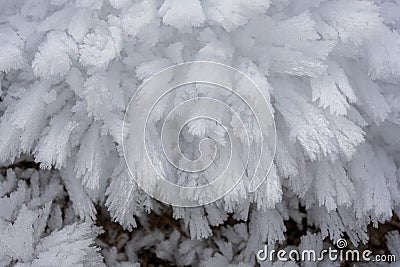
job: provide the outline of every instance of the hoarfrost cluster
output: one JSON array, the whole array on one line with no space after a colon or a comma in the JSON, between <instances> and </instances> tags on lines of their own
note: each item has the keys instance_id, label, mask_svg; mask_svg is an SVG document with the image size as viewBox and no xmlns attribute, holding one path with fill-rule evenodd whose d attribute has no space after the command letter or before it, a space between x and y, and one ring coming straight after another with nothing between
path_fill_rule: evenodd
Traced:
<instances>
[{"instance_id":1,"label":"hoarfrost cluster","mask_svg":"<svg viewBox=\"0 0 400 267\"><path fill-rule=\"evenodd\" d=\"M334 242L344 236L355 245L368 242L367 226L388 222L395 214L400 215L400 34L400 0L147 0L0 0L0 83L1 87L0 152L1 169L0 184L0 265L33 266L130 266L143 264L141 250L174 265L227 266L254 266L257 261L254 254L266 244L285 246L286 221L290 219L302 227L304 221L319 232L304 235L299 246L321 249L325 238ZM168 207L155 201L140 189L129 175L123 155L121 134L125 110L132 95L145 80L166 67L195 60L214 61L234 67L246 74L261 88L272 106L278 138L273 166L266 180L256 192L250 193L242 183L221 200L203 207L191 208ZM114 246L95 240L103 231L96 218L100 210L106 210L113 221L133 234L126 235ZM189 125L185 140L209 134L224 144L225 139L218 126L200 120ZM151 226L151 214L166 216L176 228L165 232ZM387 235L389 250L400 258L399 233L393 231ZM164 104L177 103L194 88L188 88L181 94L172 95ZM218 92L209 87L197 87L205 96L217 97ZM288 262L266 263L261 266L298 266L304 263ZM320 266L340 266L340 263L323 262ZM167 107L157 109L160 118ZM136 171L146 174L146 165ZM28 167L18 162L33 162ZM175 173L178 181L186 178Z\"/></svg>"}]
</instances>

